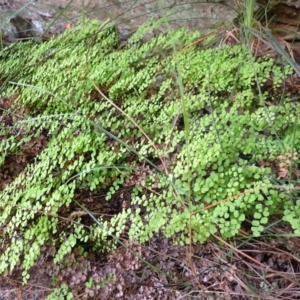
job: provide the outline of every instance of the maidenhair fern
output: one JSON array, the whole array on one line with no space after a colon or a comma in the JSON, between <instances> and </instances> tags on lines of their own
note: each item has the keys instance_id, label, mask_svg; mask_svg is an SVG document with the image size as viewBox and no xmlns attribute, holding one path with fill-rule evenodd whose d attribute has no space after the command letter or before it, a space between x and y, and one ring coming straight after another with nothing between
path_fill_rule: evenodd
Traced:
<instances>
[{"instance_id":1,"label":"maidenhair fern","mask_svg":"<svg viewBox=\"0 0 300 300\"><path fill-rule=\"evenodd\" d=\"M263 85L272 75L276 87L291 70L278 68L273 60L266 58L253 62L251 55L243 46L223 47L219 49L201 49L195 42L199 37L199 33L191 33L182 29L159 35L147 41L141 41L145 33L161 23L153 22L142 27L128 42L124 48L119 49L118 38L115 30L101 28L98 22L93 21L70 31L43 44L24 43L17 45L9 52L4 49L1 53L1 94L15 99L7 111L13 123L1 128L0 161L3 168L13 154L18 160L26 155L25 146L38 144L34 155L23 169L13 173L13 178L0 192L0 225L8 245L7 250L0 257L0 272L4 273L22 263L24 281L28 280L28 272L40 255L41 245L54 243L57 251L53 261L58 262L76 245L92 242L95 249L111 249L117 244L111 237L119 237L127 227L130 239L148 241L157 231L168 237L175 237L177 243L204 242L213 234L221 234L223 238L235 237L246 218L252 221L253 235L259 235L272 216L279 215L292 225L295 232L299 231L299 202L294 206L285 190L273 184L276 176L267 162L274 162L282 152L299 151L299 142L293 142L295 133L292 126L299 126L299 105L285 100L281 106L265 92L259 97L256 85ZM76 195L81 192L103 192L107 202L146 165L145 176L133 184L128 206L111 218L95 217L95 226L85 227L79 218L68 226L68 232L60 232L59 221L62 213L66 207L76 206ZM184 133L181 100L185 101L190 127L187 139ZM176 82L177 75L181 77L184 90L183 100ZM141 127L138 129L131 118ZM177 53L172 53L175 45Z\"/></svg>"}]
</instances>

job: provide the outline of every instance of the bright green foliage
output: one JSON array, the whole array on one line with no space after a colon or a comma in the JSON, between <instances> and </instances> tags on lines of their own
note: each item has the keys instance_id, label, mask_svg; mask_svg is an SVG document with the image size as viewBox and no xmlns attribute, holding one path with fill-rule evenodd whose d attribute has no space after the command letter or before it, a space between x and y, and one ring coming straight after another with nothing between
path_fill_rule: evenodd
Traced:
<instances>
[{"instance_id":1,"label":"bright green foliage","mask_svg":"<svg viewBox=\"0 0 300 300\"><path fill-rule=\"evenodd\" d=\"M53 242L58 248L54 261L58 262L79 243L93 242L96 248L101 250L114 248L116 242L107 238L113 235L119 237L129 223L129 238L146 241L159 231L168 237L175 237L179 244L188 244L191 231L193 242L204 242L213 234L220 234L224 238L235 236L246 218L252 220L252 234L259 236L271 217L276 215L290 223L296 232L300 231L298 201L294 208L288 193L274 185L275 174L269 168L257 163L263 160L269 162L275 161L280 154L299 150L299 132L293 129L298 125L299 104L283 99L280 106L276 105L280 99L273 99L265 90L260 98L256 84L263 85L272 76L277 87L291 71L289 68L281 69L269 58L254 61L244 46L224 47L217 49L201 49L192 43L199 37L199 33L189 33L182 29L157 36L145 43L140 40L144 33L159 25L159 22L143 26L131 39L123 49L118 49L118 38L115 30L100 30L98 22L90 22L46 43L39 45L29 43L15 46L10 53L3 52L1 60L2 80L11 81L2 86L1 95L18 95L14 108L6 113L14 114L13 109L24 108L20 117L15 116L14 128L1 128L0 161L3 165L9 155L22 155L22 146L44 133L47 138L47 144L25 169L0 192L0 225L9 244L7 251L0 256L0 273L16 267L22 257L24 281L28 278L27 273L39 256L41 245ZM131 202L134 208L128 208L108 220L97 219L100 224L88 229L79 223L70 223L67 233L58 231L60 210L74 203L76 191L106 191L107 202L120 189L127 178L135 174L145 161L152 170L142 182L133 188ZM135 120L157 147L156 151L139 129L96 91L93 82L114 103ZM186 141L182 119L181 100L187 105L189 124L188 138ZM157 164L160 157L168 164L168 175L150 165L149 161ZM182 99L176 79L180 75L185 93ZM140 154L134 158L131 149ZM175 56L173 52L174 45L178 49ZM264 101L273 102L267 107Z\"/></svg>"},{"instance_id":2,"label":"bright green foliage","mask_svg":"<svg viewBox=\"0 0 300 300\"><path fill-rule=\"evenodd\" d=\"M71 292L68 292L68 286L65 284L64 283L61 287L57 288L55 288L53 292L45 299L48 300L56 300L65 299L70 300L75 298Z\"/></svg>"}]
</instances>

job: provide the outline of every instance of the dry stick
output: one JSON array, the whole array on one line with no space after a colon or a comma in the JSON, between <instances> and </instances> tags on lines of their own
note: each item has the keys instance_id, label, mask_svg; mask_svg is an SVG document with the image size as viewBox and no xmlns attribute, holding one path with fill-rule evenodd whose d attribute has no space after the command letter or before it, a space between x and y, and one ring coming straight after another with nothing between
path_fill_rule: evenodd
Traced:
<instances>
[{"instance_id":1,"label":"dry stick","mask_svg":"<svg viewBox=\"0 0 300 300\"><path fill-rule=\"evenodd\" d=\"M127 113L120 108L102 92L92 80L91 81L92 83L95 88L103 98L111 104L114 108L120 112L130 120L142 133L150 143L153 148L154 148L157 153L159 151L153 142L143 130ZM164 160L160 157L161 162L163 165L165 173L168 175L168 171Z\"/></svg>"},{"instance_id":2,"label":"dry stick","mask_svg":"<svg viewBox=\"0 0 300 300\"><path fill-rule=\"evenodd\" d=\"M280 252L284 254L289 256L296 261L298 261L298 263L300 263L300 259L298 258L294 255L293 254L278 248L275 246L271 248L273 248L273 249L277 251L276 253L275 251L273 252L277 254L279 252ZM263 242L261 242L262 245L269 246L267 243Z\"/></svg>"},{"instance_id":3,"label":"dry stick","mask_svg":"<svg viewBox=\"0 0 300 300\"><path fill-rule=\"evenodd\" d=\"M260 190L264 188L268 188L281 189L285 187L283 186L279 186L279 187L272 184L268 184L249 189L247 189L242 192L238 193L234 195L221 200L215 203L211 204L208 205L203 208L193 212L192 214L196 214L202 211L207 210L216 206L222 203L224 203L232 200L258 190Z\"/></svg>"},{"instance_id":4,"label":"dry stick","mask_svg":"<svg viewBox=\"0 0 300 300\"><path fill-rule=\"evenodd\" d=\"M261 187L256 188L248 189L235 195L228 197L217 202L212 204L208 205L201 209L193 212L193 214L196 214L202 211L207 210L225 202L230 201L241 196L243 196L247 194L263 188L266 187L270 187L266 185Z\"/></svg>"},{"instance_id":5,"label":"dry stick","mask_svg":"<svg viewBox=\"0 0 300 300\"><path fill-rule=\"evenodd\" d=\"M47 288L49 287L39 285L35 283L36 284L26 283L26 286L29 286L34 288L37 287L41 289L43 291L53 291L53 288ZM6 280L14 282L14 283L23 284L22 281L17 280L10 278L5 278Z\"/></svg>"},{"instance_id":6,"label":"dry stick","mask_svg":"<svg viewBox=\"0 0 300 300\"><path fill-rule=\"evenodd\" d=\"M250 256L246 254L242 251L239 250L214 234L212 234L215 238L226 245L233 250L234 250L240 254L241 255L245 257L254 262L254 263L259 265L265 269L266 269L266 266ZM268 266L268 270L274 273L280 274L285 272L279 272L269 267ZM272 274L271 274L267 276L270 277L271 277Z\"/></svg>"}]
</instances>

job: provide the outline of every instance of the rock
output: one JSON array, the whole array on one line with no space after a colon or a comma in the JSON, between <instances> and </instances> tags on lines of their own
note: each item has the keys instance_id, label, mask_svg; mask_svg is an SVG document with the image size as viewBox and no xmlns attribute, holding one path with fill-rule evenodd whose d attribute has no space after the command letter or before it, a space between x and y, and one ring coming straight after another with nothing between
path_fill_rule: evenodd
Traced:
<instances>
[{"instance_id":1,"label":"rock","mask_svg":"<svg viewBox=\"0 0 300 300\"><path fill-rule=\"evenodd\" d=\"M33 27L34 27L33 23L31 19L21 17L20 15L16 15L16 16L10 19L10 22L13 26L13 31L15 35L16 38L21 38L21 39L25 38L29 38L33 36L33 31L34 33Z\"/></svg>"}]
</instances>

